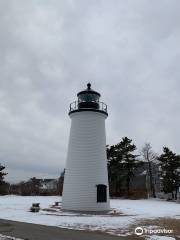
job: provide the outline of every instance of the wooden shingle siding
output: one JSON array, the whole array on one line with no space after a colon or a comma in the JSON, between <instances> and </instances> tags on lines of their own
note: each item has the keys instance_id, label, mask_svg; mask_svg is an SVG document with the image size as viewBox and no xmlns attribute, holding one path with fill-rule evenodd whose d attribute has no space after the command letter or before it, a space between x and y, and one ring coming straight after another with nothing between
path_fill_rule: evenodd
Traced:
<instances>
[{"instance_id":1,"label":"wooden shingle siding","mask_svg":"<svg viewBox=\"0 0 180 240\"><path fill-rule=\"evenodd\" d=\"M64 183L63 191L62 208L69 210L92 211L101 211L110 209L109 200L109 193L108 180L107 167L106 150L106 146L105 123L106 115L98 112L88 111L83 111L81 112L75 112L70 115L71 119L71 127L70 131L68 151L67 155L65 176ZM107 185L107 191L106 202L97 202L97 184Z\"/></svg>"}]
</instances>

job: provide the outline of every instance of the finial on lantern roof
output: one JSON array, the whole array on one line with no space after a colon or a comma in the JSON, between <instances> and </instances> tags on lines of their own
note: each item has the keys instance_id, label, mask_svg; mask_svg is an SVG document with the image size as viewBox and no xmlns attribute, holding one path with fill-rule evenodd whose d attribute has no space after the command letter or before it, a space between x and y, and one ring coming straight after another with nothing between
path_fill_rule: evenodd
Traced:
<instances>
[{"instance_id":1,"label":"finial on lantern roof","mask_svg":"<svg viewBox=\"0 0 180 240\"><path fill-rule=\"evenodd\" d=\"M87 85L87 89L90 90L91 88L91 83L88 83Z\"/></svg>"},{"instance_id":2,"label":"finial on lantern roof","mask_svg":"<svg viewBox=\"0 0 180 240\"><path fill-rule=\"evenodd\" d=\"M91 84L90 81L87 85L87 88L82 91L80 91L77 95L78 97L83 94L91 94L98 95L100 97L101 96L100 93L99 93L95 91L91 88Z\"/></svg>"}]
</instances>

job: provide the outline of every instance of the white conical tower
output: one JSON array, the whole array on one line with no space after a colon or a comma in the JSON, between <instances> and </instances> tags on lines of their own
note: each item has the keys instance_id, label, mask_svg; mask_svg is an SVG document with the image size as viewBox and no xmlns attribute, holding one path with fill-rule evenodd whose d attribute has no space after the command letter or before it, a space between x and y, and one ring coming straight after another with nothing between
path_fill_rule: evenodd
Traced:
<instances>
[{"instance_id":1,"label":"white conical tower","mask_svg":"<svg viewBox=\"0 0 180 240\"><path fill-rule=\"evenodd\" d=\"M107 171L106 144L105 124L105 120L108 116L106 104L99 102L100 94L97 92L91 89L91 84L87 83L87 89L78 93L78 101L73 102L70 106L69 115L71 119L71 125L67 157L63 190L62 208L66 210L89 211L106 211L110 209L109 198L108 176Z\"/></svg>"}]
</instances>

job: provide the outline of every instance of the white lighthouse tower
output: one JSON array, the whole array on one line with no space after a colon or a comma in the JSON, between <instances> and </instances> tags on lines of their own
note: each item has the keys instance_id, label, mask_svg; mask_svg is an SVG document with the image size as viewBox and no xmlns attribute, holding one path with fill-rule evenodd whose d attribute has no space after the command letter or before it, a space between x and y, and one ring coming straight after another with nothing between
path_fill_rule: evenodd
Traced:
<instances>
[{"instance_id":1,"label":"white lighthouse tower","mask_svg":"<svg viewBox=\"0 0 180 240\"><path fill-rule=\"evenodd\" d=\"M64 182L62 204L62 208L66 210L89 211L106 211L110 209L109 198L109 193L107 169L106 146L105 121L108 115L107 110L107 105L99 101L100 95L99 93L91 89L91 85L89 82L86 89L77 94L78 100L70 104L70 108L69 115L71 119L71 125L67 157Z\"/></svg>"}]
</instances>

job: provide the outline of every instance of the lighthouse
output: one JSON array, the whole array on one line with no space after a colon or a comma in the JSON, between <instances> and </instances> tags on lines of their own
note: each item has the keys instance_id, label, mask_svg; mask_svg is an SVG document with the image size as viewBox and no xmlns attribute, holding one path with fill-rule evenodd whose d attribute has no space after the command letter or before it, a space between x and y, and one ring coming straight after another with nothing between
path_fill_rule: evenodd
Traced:
<instances>
[{"instance_id":1,"label":"lighthouse","mask_svg":"<svg viewBox=\"0 0 180 240\"><path fill-rule=\"evenodd\" d=\"M108 176L107 169L106 142L105 121L108 116L107 107L105 103L99 101L101 94L93 90L90 83L87 84L87 89L81 91L77 94L78 100L70 104L69 115L71 119L71 124L68 148L66 163L63 191L62 204L62 209L66 210L85 211L106 211L110 209L109 196Z\"/></svg>"}]
</instances>

